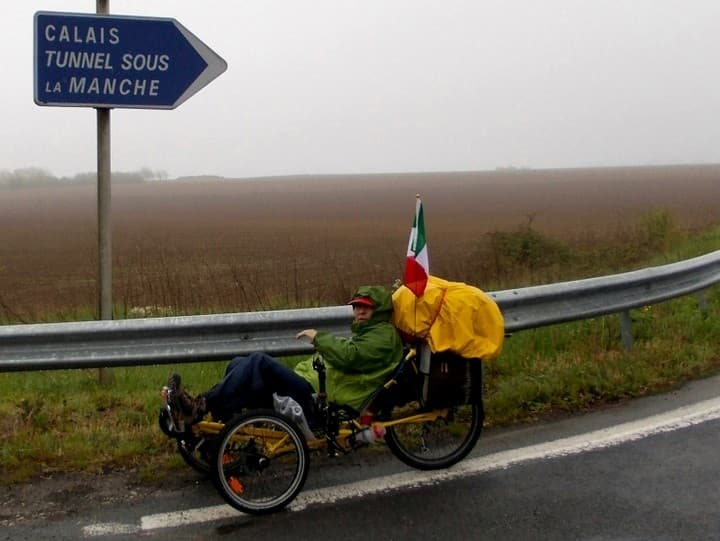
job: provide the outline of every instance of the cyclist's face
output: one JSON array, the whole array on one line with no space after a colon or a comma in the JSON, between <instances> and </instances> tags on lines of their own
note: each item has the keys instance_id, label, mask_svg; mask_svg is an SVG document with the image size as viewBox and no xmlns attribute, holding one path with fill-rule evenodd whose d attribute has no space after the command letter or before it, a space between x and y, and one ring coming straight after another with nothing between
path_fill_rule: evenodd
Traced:
<instances>
[{"instance_id":1,"label":"cyclist's face","mask_svg":"<svg viewBox=\"0 0 720 541\"><path fill-rule=\"evenodd\" d=\"M373 312L372 308L366 305L360 304L354 304L353 307L353 313L355 322L365 322L369 321L372 316Z\"/></svg>"}]
</instances>

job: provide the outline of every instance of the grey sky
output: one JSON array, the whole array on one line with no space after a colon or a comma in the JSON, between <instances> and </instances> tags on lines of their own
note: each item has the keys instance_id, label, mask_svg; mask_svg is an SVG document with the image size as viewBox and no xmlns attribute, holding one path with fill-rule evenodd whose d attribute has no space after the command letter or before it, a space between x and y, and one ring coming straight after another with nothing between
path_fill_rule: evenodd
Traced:
<instances>
[{"instance_id":1,"label":"grey sky","mask_svg":"<svg viewBox=\"0 0 720 541\"><path fill-rule=\"evenodd\" d=\"M716 65L720 42L720 2L713 0L245 0L234 1L110 0L110 13L175 18L227 61L229 70L174 111L117 109L112 112L112 170L162 169L174 176L209 174L237 177L294 174L461 170L482 170L511 166L532 168L708 162L720 162L720 71ZM92 108L40 107L33 103L33 16L36 11L95 12L94 0L16 0L4 2L0 43L3 53L2 99L0 103L0 171L38 165L59 176L96 170L96 120Z\"/></svg>"}]
</instances>

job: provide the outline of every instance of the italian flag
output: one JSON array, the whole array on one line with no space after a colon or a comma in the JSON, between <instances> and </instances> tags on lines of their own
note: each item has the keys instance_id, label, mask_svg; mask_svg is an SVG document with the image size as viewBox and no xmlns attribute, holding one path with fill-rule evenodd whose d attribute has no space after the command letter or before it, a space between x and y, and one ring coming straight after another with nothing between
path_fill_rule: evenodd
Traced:
<instances>
[{"instance_id":1,"label":"italian flag","mask_svg":"<svg viewBox=\"0 0 720 541\"><path fill-rule=\"evenodd\" d=\"M425 232L423 206L418 194L416 201L415 215L412 228L410 234L403 280L404 285L407 287L418 297L422 296L426 287L429 274L429 263Z\"/></svg>"}]
</instances>

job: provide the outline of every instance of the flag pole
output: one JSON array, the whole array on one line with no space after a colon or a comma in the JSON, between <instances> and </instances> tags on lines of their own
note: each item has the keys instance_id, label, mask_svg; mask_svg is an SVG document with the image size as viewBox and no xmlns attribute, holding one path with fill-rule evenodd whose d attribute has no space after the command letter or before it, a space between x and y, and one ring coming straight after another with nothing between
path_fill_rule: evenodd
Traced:
<instances>
[{"instance_id":1,"label":"flag pole","mask_svg":"<svg viewBox=\"0 0 720 541\"><path fill-rule=\"evenodd\" d=\"M422 375L423 373L423 385L422 396L425 401L428 398L431 354L430 348L425 338L423 339L420 346L420 355L419 370ZM416 195L416 208L420 208L417 212L417 226L419 231L421 226L420 219L422 218L423 237L424 235L424 210L419 192ZM417 310L418 296L415 296L414 304L415 304L414 310L415 326L417 329ZM416 245L418 238L416 234Z\"/></svg>"},{"instance_id":2,"label":"flag pole","mask_svg":"<svg viewBox=\"0 0 720 541\"><path fill-rule=\"evenodd\" d=\"M424 375L423 390L423 398L427 399L430 369L430 362L431 352L426 340L423 338L420 345L420 352L419 367L420 373ZM424 238L424 210L422 206L421 195L416 192L415 234L412 247L413 251L417 253L418 243L422 229L423 242L426 242ZM417 329L417 306L419 297L415 293L414 306L414 325Z\"/></svg>"},{"instance_id":3,"label":"flag pole","mask_svg":"<svg viewBox=\"0 0 720 541\"><path fill-rule=\"evenodd\" d=\"M421 197L419 193L416 193L416 197L415 214L414 222L416 222L418 218L418 214L417 209L421 202ZM417 299L418 299L417 295L414 295L414 328L417 328ZM417 242L417 236L416 234L413 240L413 244L412 249L415 250ZM421 348L421 352L425 348ZM419 224L415 223L416 227Z\"/></svg>"}]
</instances>

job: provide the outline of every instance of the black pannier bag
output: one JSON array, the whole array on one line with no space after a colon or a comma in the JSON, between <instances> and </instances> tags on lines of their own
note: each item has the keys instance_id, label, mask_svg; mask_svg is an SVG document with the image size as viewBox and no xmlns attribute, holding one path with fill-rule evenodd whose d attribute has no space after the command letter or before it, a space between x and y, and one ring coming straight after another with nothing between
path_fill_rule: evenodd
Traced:
<instances>
[{"instance_id":1,"label":"black pannier bag","mask_svg":"<svg viewBox=\"0 0 720 541\"><path fill-rule=\"evenodd\" d=\"M423 397L427 407L435 408L448 407L482 401L482 363L480 359L467 359L449 351L432 354L430 360L430 374L425 379L423 387Z\"/></svg>"}]
</instances>

